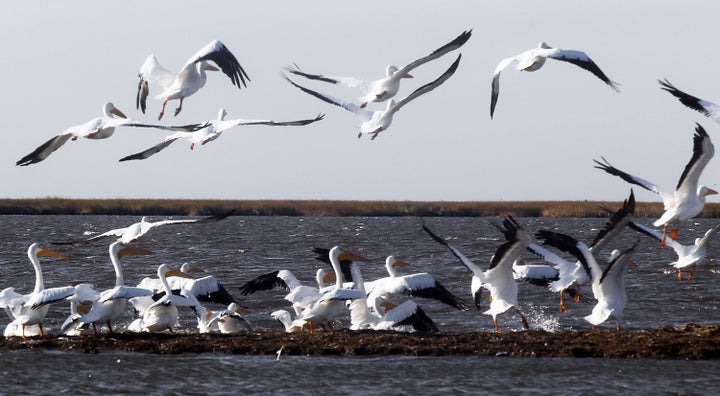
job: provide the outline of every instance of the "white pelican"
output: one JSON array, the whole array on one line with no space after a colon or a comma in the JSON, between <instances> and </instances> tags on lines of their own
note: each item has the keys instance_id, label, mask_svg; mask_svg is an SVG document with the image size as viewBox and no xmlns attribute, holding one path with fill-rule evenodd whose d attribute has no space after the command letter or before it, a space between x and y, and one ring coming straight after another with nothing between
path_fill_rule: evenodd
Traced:
<instances>
[{"instance_id":1,"label":"white pelican","mask_svg":"<svg viewBox=\"0 0 720 396\"><path fill-rule=\"evenodd\" d=\"M217 221L223 219L229 215L229 213L220 215L207 217L199 219L187 219L173 220L169 219L157 221L149 221L148 216L143 216L140 221L125 227L110 230L94 236L88 239L62 242L51 242L57 245L80 245L110 237L117 237L117 241L127 244L136 240L141 237L154 228L168 225L179 224L204 223Z\"/></svg>"},{"instance_id":2,"label":"white pelican","mask_svg":"<svg viewBox=\"0 0 720 396\"><path fill-rule=\"evenodd\" d=\"M615 91L619 92L619 84L609 79L604 73L585 52L574 50L566 50L558 48L553 48L544 42L540 42L537 48L530 49L518 55L501 60L497 66L494 73L492 83L490 115L493 117L499 94L499 82L502 71L515 61L517 64L516 69L520 71L526 71L531 72L540 69L545 63L548 58L554 59L571 63L584 69L590 72L603 81Z\"/></svg>"},{"instance_id":3,"label":"white pelican","mask_svg":"<svg viewBox=\"0 0 720 396\"><path fill-rule=\"evenodd\" d=\"M406 266L410 264L391 255L386 258L386 262L385 266L389 276L369 282L365 286L367 290L367 300L377 313L382 312L380 304L392 295L398 295L403 294L415 297L429 298L437 300L443 303L460 310L466 309L461 299L454 295L436 280L434 276L428 273L418 273L407 275L398 275L395 267ZM353 281L356 282L353 275Z\"/></svg>"},{"instance_id":4,"label":"white pelican","mask_svg":"<svg viewBox=\"0 0 720 396\"><path fill-rule=\"evenodd\" d=\"M305 322L302 320L294 320L289 312L281 309L271 312L271 317L277 320L284 328L286 332L291 333L297 332L301 332L303 328Z\"/></svg>"},{"instance_id":5,"label":"white pelican","mask_svg":"<svg viewBox=\"0 0 720 396\"><path fill-rule=\"evenodd\" d=\"M208 62L213 61L230 79L232 83L240 89L241 85L246 87L246 80L250 82L250 79L235 57L221 41L213 40L189 59L177 75L170 72L159 64L154 54L147 57L140 70L136 106L145 114L146 106L146 100L149 93L148 81L161 87L164 91L156 97L163 100L162 107L158 120L163 117L166 105L169 100L179 99L179 106L175 111L175 117L181 111L184 99L193 94L205 85L207 79L206 71L219 71Z\"/></svg>"},{"instance_id":6,"label":"white pelican","mask_svg":"<svg viewBox=\"0 0 720 396\"><path fill-rule=\"evenodd\" d=\"M565 293L574 294L575 301L579 302L582 298L580 291L581 286L591 282L590 270L584 266L583 261L569 261L538 245L531 243L528 247L529 251L539 256L554 266L558 271L558 278L548 284L552 292L560 292L560 312L566 312L563 298ZM635 200L632 188L629 197L623 202L623 206L618 210L612 213L596 236L588 249L597 257L601 251L623 231L625 226L631 223L635 208ZM574 284L575 289L571 288Z\"/></svg>"},{"instance_id":7,"label":"white pelican","mask_svg":"<svg viewBox=\"0 0 720 396\"><path fill-rule=\"evenodd\" d=\"M87 314L89 311L84 304L89 306L97 301L100 297L100 292L95 290L94 285L87 283L82 283L74 286L75 290L73 294L66 299L70 302L70 314L60 328L62 334L70 336L76 336L84 334L87 327L85 323L79 321L80 317Z\"/></svg>"},{"instance_id":8,"label":"white pelican","mask_svg":"<svg viewBox=\"0 0 720 396\"><path fill-rule=\"evenodd\" d=\"M664 247L666 234L671 223L675 226L670 235L671 239L676 239L680 222L694 217L700 213L704 207L707 195L718 194L715 190L699 184L699 178L708 163L714 155L714 146L707 133L701 125L697 124L696 131L694 135L693 155L684 170L673 193L664 192L656 185L648 181L624 172L614 167L604 157L602 162L594 160L598 168L612 175L618 176L629 183L638 185L662 197L665 211L663 215L652 224L656 226L664 226L663 235L660 244Z\"/></svg>"},{"instance_id":9,"label":"white pelican","mask_svg":"<svg viewBox=\"0 0 720 396\"><path fill-rule=\"evenodd\" d=\"M351 255L341 254L339 260L340 269L343 276L344 287L349 288L353 288L352 279L352 272L351 268L353 263L352 259L350 259ZM312 251L316 254L315 259L330 265L332 270L332 263L329 256L330 248L313 247ZM334 279L335 274L332 272L322 277L323 278L316 277L320 289L324 288L324 283L329 281L330 279ZM323 286L321 285L320 279L322 279Z\"/></svg>"},{"instance_id":10,"label":"white pelican","mask_svg":"<svg viewBox=\"0 0 720 396\"><path fill-rule=\"evenodd\" d=\"M309 74L302 71L298 68L285 67L287 72L310 79L335 84L341 84L352 87L362 86L366 94L360 98L360 108L365 108L369 102L382 102L395 96L399 90L400 84L402 78L412 78L413 76L409 74L412 70L430 61L438 58L450 52L458 49L468 41L471 35L471 30L464 32L453 40L424 57L418 59L400 68L390 64L386 68L386 77L365 84L360 80L353 77L346 77L328 76Z\"/></svg>"},{"instance_id":11,"label":"white pelican","mask_svg":"<svg viewBox=\"0 0 720 396\"><path fill-rule=\"evenodd\" d=\"M258 276L254 279L249 281L240 287L241 295L247 295L264 290L268 290L280 287L289 293L283 298L292 303L295 314L299 315L302 311L310 306L323 296L322 290L326 281L331 277L326 274L324 269L318 269L316 273L316 279L318 287L303 285L294 275L290 270L278 270Z\"/></svg>"},{"instance_id":12,"label":"white pelican","mask_svg":"<svg viewBox=\"0 0 720 396\"><path fill-rule=\"evenodd\" d=\"M61 147L70 139L76 140L80 137L91 139L105 139L112 136L116 127L143 127L182 131L193 131L197 129L198 125L176 126L166 126L147 124L134 120L128 118L110 102L103 104L103 116L91 120L83 124L71 127L60 134L52 138L15 163L19 166L25 166L40 162L47 158L48 156ZM122 118L114 118L115 115Z\"/></svg>"},{"instance_id":13,"label":"white pelican","mask_svg":"<svg viewBox=\"0 0 720 396\"><path fill-rule=\"evenodd\" d=\"M22 327L21 336L25 337L25 329L27 326L38 325L40 336L44 337L43 322L49 308L49 305L63 300L72 295L75 291L74 287L70 286L50 288L45 288L41 266L39 259L41 257L50 257L62 259L67 259L67 257L57 252L48 249L37 243L32 243L28 249L28 255L35 272L35 285L33 291L29 294L23 295L21 300L13 299L15 303L22 302L18 305L10 306L5 310L13 313L15 319L7 326Z\"/></svg>"},{"instance_id":14,"label":"white pelican","mask_svg":"<svg viewBox=\"0 0 720 396\"><path fill-rule=\"evenodd\" d=\"M9 319L13 321L20 310L25 299L23 295L16 292L14 287L9 287L0 291L0 305L5 311ZM36 336L40 335L40 327L37 325L26 326L24 329L22 326L13 324L14 325L7 325L4 330L3 337L24 336Z\"/></svg>"},{"instance_id":15,"label":"white pelican","mask_svg":"<svg viewBox=\"0 0 720 396\"><path fill-rule=\"evenodd\" d=\"M143 297L137 297L130 300L138 311L142 314L141 320L131 323L129 329L151 332L158 332L168 329L171 333L173 327L177 325L179 314L177 307L179 306L198 307L197 301L182 296L173 294L166 278L170 276L176 276L190 278L191 276L173 268L168 267L165 263L158 266L157 275L163 286L163 295L151 304L144 306L147 299Z\"/></svg>"},{"instance_id":16,"label":"white pelican","mask_svg":"<svg viewBox=\"0 0 720 396\"><path fill-rule=\"evenodd\" d=\"M112 326L112 322L124 313L127 303L130 298L153 295L151 291L146 289L134 287L125 286L124 282L121 259L125 256L130 255L150 255L154 254L152 251L134 246L127 246L118 241L114 241L109 247L109 256L114 269L116 278L115 285L112 289L105 290L100 294L100 298L93 304L89 312L79 318L80 322L92 324L94 333L97 334L96 324L107 324L109 334L113 332Z\"/></svg>"},{"instance_id":17,"label":"white pelican","mask_svg":"<svg viewBox=\"0 0 720 396\"><path fill-rule=\"evenodd\" d=\"M509 216L503 221L503 228L496 226L505 236L506 242L499 246L491 261L490 268L484 272L483 286L489 290L491 300L490 309L483 313L492 315L495 331L499 332L497 321L497 316L512 308L520 315L524 329L529 329L528 321L517 306L517 297L518 287L512 272L512 264L528 246L531 242L531 238L513 218Z\"/></svg>"},{"instance_id":18,"label":"white pelican","mask_svg":"<svg viewBox=\"0 0 720 396\"><path fill-rule=\"evenodd\" d=\"M136 160L140 160L148 158L164 149L178 139L185 139L190 142L190 149L193 150L196 144L203 145L218 138L226 130L238 126L266 125L267 126L304 126L323 119L325 114L320 114L312 119L289 121L258 120L244 119L223 120L227 114L224 108L220 110L217 120L212 120L199 124L200 129L193 132L179 131L165 137L163 141L141 152L121 158L119 161Z\"/></svg>"},{"instance_id":19,"label":"white pelican","mask_svg":"<svg viewBox=\"0 0 720 396\"><path fill-rule=\"evenodd\" d=\"M221 333L224 334L236 333L244 330L251 331L253 330L252 325L241 314L249 312L247 309L235 303L230 303L226 309L210 312L210 316L205 325L209 328L213 328L216 326Z\"/></svg>"},{"instance_id":20,"label":"white pelican","mask_svg":"<svg viewBox=\"0 0 720 396\"><path fill-rule=\"evenodd\" d=\"M408 300L399 305L395 305L386 301L375 312L371 313L368 306L368 302L366 298L351 300L349 307L351 320L351 330L371 329L376 330L388 330L400 326L411 326L417 331L438 331L437 327L430 317L412 300ZM354 281L358 289L364 293L366 292L362 275L357 265L353 265L352 268Z\"/></svg>"},{"instance_id":21,"label":"white pelican","mask_svg":"<svg viewBox=\"0 0 720 396\"><path fill-rule=\"evenodd\" d=\"M345 258L355 261L369 262L369 260L361 256L342 249L338 246L334 246L330 251L330 259L336 278L336 284L331 290L323 294L321 298L302 312L298 318L310 326L310 332L314 333L314 327L319 324L324 326L326 323L332 333L335 333L331 322L347 314L348 310L345 301L366 297L364 292L354 289L347 289L343 287L342 276L339 261Z\"/></svg>"},{"instance_id":22,"label":"white pelican","mask_svg":"<svg viewBox=\"0 0 720 396\"><path fill-rule=\"evenodd\" d=\"M503 226L495 225L505 236L506 242L499 246L491 260L490 268L484 272L476 265L456 249L450 245L443 239L432 232L424 223L423 228L436 241L448 247L455 256L469 269L473 272L471 287L475 303L479 308L480 286L490 290L491 308L483 313L492 316L496 332L500 332L497 321L497 316L512 308L520 315L524 329L529 329L528 321L517 306L517 297L518 287L513 275L512 264L531 243L531 239L527 232L509 215L503 222Z\"/></svg>"},{"instance_id":23,"label":"white pelican","mask_svg":"<svg viewBox=\"0 0 720 396\"><path fill-rule=\"evenodd\" d=\"M309 89L295 83L285 76L286 80L297 88L326 102L343 108L358 115L361 118L362 122L358 136L360 138L364 132L371 135L371 139L375 139L379 133L389 128L395 113L408 103L424 94L429 92L441 85L455 73L460 61L461 55L459 55L455 61L440 77L433 81L420 87L407 96L401 99L397 102L390 100L387 105L385 110L375 111L366 110L355 104L325 95Z\"/></svg>"},{"instance_id":24,"label":"white pelican","mask_svg":"<svg viewBox=\"0 0 720 396\"><path fill-rule=\"evenodd\" d=\"M712 119L720 124L720 107L713 103L688 94L678 89L674 86L666 79L664 81L658 80L663 89L679 99L681 103L690 108L699 112L707 117Z\"/></svg>"},{"instance_id":25,"label":"white pelican","mask_svg":"<svg viewBox=\"0 0 720 396\"><path fill-rule=\"evenodd\" d=\"M544 264L528 264L521 258L517 258L512 265L514 279L526 282L534 285L546 287L552 282L559 279L559 271L550 265Z\"/></svg>"},{"instance_id":26,"label":"white pelican","mask_svg":"<svg viewBox=\"0 0 720 396\"><path fill-rule=\"evenodd\" d=\"M707 248L710 238L714 236L720 228L720 222L706 232L702 238L695 238L693 245L684 245L674 240L666 241L666 244L672 248L677 256L677 260L669 264L678 270L678 281L683 279L682 271L684 268L691 267L691 270L686 279L691 280L694 274L695 269L698 264L702 264L706 260ZM662 240L662 234L638 222L632 222L628 225L633 229L658 240Z\"/></svg>"},{"instance_id":27,"label":"white pelican","mask_svg":"<svg viewBox=\"0 0 720 396\"><path fill-rule=\"evenodd\" d=\"M474 263L455 247L447 242L446 240L439 236L428 227L421 217L421 223L423 230L427 233L437 242L448 248L453 255L460 260L460 261L467 269L471 271L473 275L471 279L471 295L477 310L481 310L482 280L484 275L482 269Z\"/></svg>"},{"instance_id":28,"label":"white pelican","mask_svg":"<svg viewBox=\"0 0 720 396\"><path fill-rule=\"evenodd\" d=\"M191 272L205 272L205 271L188 263L184 263L179 270L189 276L185 277L172 277L166 280L174 294L178 294L185 297L193 297L200 302L226 305L233 303L237 303L236 299L232 296L216 277L210 275L199 278L195 278L190 275ZM136 286L140 288L145 288L155 293L163 291L163 285L160 279L146 277Z\"/></svg>"},{"instance_id":29,"label":"white pelican","mask_svg":"<svg viewBox=\"0 0 720 396\"><path fill-rule=\"evenodd\" d=\"M589 249L587 245L567 235L551 231L543 230L537 232L536 236L547 244L570 253L583 263L584 268L591 274L593 295L598 301L590 315L583 317L594 327L604 322L611 317L615 318L617 331L621 330L621 323L623 311L627 302L623 273L627 263L629 263L638 245L639 241L630 248L615 256L604 270L600 268L593 254Z\"/></svg>"}]
</instances>

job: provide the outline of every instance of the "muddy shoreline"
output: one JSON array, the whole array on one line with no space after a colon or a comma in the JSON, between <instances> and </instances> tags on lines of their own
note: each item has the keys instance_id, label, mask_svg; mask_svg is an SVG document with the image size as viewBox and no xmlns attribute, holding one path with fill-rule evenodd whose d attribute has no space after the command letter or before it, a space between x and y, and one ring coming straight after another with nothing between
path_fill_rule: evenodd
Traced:
<instances>
[{"instance_id":1,"label":"muddy shoreline","mask_svg":"<svg viewBox=\"0 0 720 396\"><path fill-rule=\"evenodd\" d=\"M11 337L0 341L0 348L7 350L38 349L38 348L86 353L101 353L111 351L119 351L160 354L207 353L254 355L274 355L281 347L283 355L336 356L398 355L419 356L475 356L542 357L570 358L575 357L614 358L682 359L691 360L720 358L720 326L687 324L679 327L664 327L648 330L625 330L618 332L613 329L547 331L535 330L503 333L471 332L410 333L381 331L357 331L341 330L332 335L328 333L288 333L270 330L246 332L231 335L215 334L155 334L119 333L111 335L69 337L49 336L43 339Z\"/></svg>"}]
</instances>

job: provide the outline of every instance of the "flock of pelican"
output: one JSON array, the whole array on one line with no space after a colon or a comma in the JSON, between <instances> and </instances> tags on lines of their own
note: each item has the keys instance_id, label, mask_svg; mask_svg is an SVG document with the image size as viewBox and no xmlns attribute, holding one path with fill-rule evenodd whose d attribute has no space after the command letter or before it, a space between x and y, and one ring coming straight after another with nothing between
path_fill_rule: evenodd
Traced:
<instances>
[{"instance_id":1,"label":"flock of pelican","mask_svg":"<svg viewBox=\"0 0 720 396\"><path fill-rule=\"evenodd\" d=\"M708 196L718 192L699 183L703 171L714 155L714 146L707 131L698 123L693 136L693 152L673 191L666 191L649 181L616 168L605 159L595 160L596 168L661 196L665 212L651 226L663 228L661 232L634 219L635 199L633 190L618 211L607 209L611 216L592 242L587 243L555 230L539 230L532 234L510 216L495 226L504 238L484 270L421 220L422 229L435 241L446 247L470 273L470 294L476 308L484 307L483 290L489 291L489 308L483 312L491 317L496 331L500 331L498 317L507 312L517 312L525 329L530 327L518 304L518 284L520 280L544 286L560 295L560 312L565 312L564 294L587 300L580 288L589 284L596 304L584 319L594 327L613 318L619 331L627 298L624 285L624 270L640 248L639 241L624 249L615 246L615 239L628 228L659 242L660 248L671 247L678 257L672 264L683 281L682 270L690 269L687 281L693 277L695 267L705 259L709 239L720 229L719 223L689 245L677 242L679 225L701 213ZM145 218L135 224L79 241L58 242L71 245L90 243L110 237L116 238L107 248L116 277L114 287L103 291L86 284L45 289L40 262L40 257L68 258L64 255L33 242L27 253L35 272L35 287L29 294L20 294L11 287L0 292L0 303L11 321L5 328L5 336L44 335L43 321L51 303L70 302L70 315L60 329L65 334L78 334L105 325L113 333L113 323L132 305L138 318L127 327L133 331L171 331L178 326L179 310L188 307L194 311L200 332L229 332L252 328L242 315L248 311L212 276L193 278L191 266L176 269L163 264L157 268L157 278L146 278L136 286L125 286L121 261L127 255L150 255L152 251L130 245L152 229L173 224L203 223L220 220L224 215L195 220L165 220L152 223ZM287 291L288 310L277 310L269 314L291 332L321 327L333 332L338 322L349 321L351 329L412 328L417 331L436 331L438 327L412 297L434 299L454 309L467 310L463 299L453 294L429 273L401 275L396 270L408 264L393 254L386 257L387 277L365 281L357 263L371 260L342 247L314 248L318 260L331 264L332 272L317 270L317 285L304 285L288 270L274 270L247 282L240 289L242 296L279 287ZM394 116L406 104L441 86L456 73L463 55L459 54L442 75L395 102L402 79L412 78L411 71L461 48L472 35L467 30L448 43L402 67L388 66L384 78L368 82L355 78L306 73L297 66L285 68L283 76L288 83L311 96L356 114L362 120L358 137L368 134L373 140L390 126ZM305 126L322 120L326 115L292 121L239 119L225 120L227 112L220 108L218 119L175 127L132 120L110 103L103 105L103 117L67 129L15 163L22 166L39 163L72 138L104 139L111 137L116 127L140 127L174 131L160 143L146 150L124 157L120 161L147 159L180 138L188 140L191 149L217 139L223 131L240 125ZM208 71L222 71L239 90L251 80L234 55L222 42L214 40L189 58L177 75L162 67L154 55L149 56L140 68L136 107L145 114L150 83L163 89L156 97L163 103L157 120L162 120L168 101L179 100L175 115L182 111L183 101L205 85ZM490 117L495 117L501 73L514 62L519 71L538 71L548 58L568 62L587 70L619 93L619 84L610 79L584 51L554 48L542 41L538 47L500 61L491 80ZM686 93L666 81L659 81L662 89L677 98L682 104L720 123L719 106ZM357 100L338 99L292 81L290 75L316 82L361 87L365 93ZM522 261L525 253L542 258L547 264L529 266ZM368 106L386 101L385 109L369 110ZM222 309L208 310L204 304L220 304Z\"/></svg>"}]
</instances>

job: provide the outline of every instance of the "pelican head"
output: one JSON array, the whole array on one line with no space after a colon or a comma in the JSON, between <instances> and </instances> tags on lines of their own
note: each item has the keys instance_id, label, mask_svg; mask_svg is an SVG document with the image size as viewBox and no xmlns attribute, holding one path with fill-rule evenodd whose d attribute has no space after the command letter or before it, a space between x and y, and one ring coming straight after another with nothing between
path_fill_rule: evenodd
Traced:
<instances>
[{"instance_id":1,"label":"pelican head","mask_svg":"<svg viewBox=\"0 0 720 396\"><path fill-rule=\"evenodd\" d=\"M613 261L620 255L621 251L618 249L614 249L610 254L608 258L608 259L611 263Z\"/></svg>"},{"instance_id":2,"label":"pelican head","mask_svg":"<svg viewBox=\"0 0 720 396\"><path fill-rule=\"evenodd\" d=\"M157 274L159 278L164 278L173 276L191 279L193 279L192 276L174 268L170 267L165 264L161 264L158 268Z\"/></svg>"},{"instance_id":3,"label":"pelican head","mask_svg":"<svg viewBox=\"0 0 720 396\"><path fill-rule=\"evenodd\" d=\"M108 117L112 118L113 115L123 118L127 118L125 114L115 107L111 102L108 102L104 104L103 109L103 114Z\"/></svg>"},{"instance_id":4,"label":"pelican head","mask_svg":"<svg viewBox=\"0 0 720 396\"><path fill-rule=\"evenodd\" d=\"M227 308L228 310L237 314L246 314L250 312L248 309L234 302L229 304Z\"/></svg>"},{"instance_id":5,"label":"pelican head","mask_svg":"<svg viewBox=\"0 0 720 396\"><path fill-rule=\"evenodd\" d=\"M388 65L386 68L386 77L390 77L394 75L399 69L396 66L392 65ZM408 73L403 74L405 75L399 76L402 78L414 78L413 76Z\"/></svg>"},{"instance_id":6,"label":"pelican head","mask_svg":"<svg viewBox=\"0 0 720 396\"><path fill-rule=\"evenodd\" d=\"M181 272L188 274L192 272L206 272L204 269L194 266L188 262L184 262L186 263L183 263L180 269Z\"/></svg>"},{"instance_id":7,"label":"pelican head","mask_svg":"<svg viewBox=\"0 0 720 396\"><path fill-rule=\"evenodd\" d=\"M714 190L703 185L698 188L698 196L703 197L710 195L718 194L719 193L715 190Z\"/></svg>"},{"instance_id":8,"label":"pelican head","mask_svg":"<svg viewBox=\"0 0 720 396\"><path fill-rule=\"evenodd\" d=\"M391 255L386 258L386 265L394 267L402 267L410 265L406 262L402 260L397 259L392 255Z\"/></svg>"},{"instance_id":9,"label":"pelican head","mask_svg":"<svg viewBox=\"0 0 720 396\"><path fill-rule=\"evenodd\" d=\"M316 280L318 284L319 285L323 285L327 283L335 280L335 273L333 272L327 272L323 269L321 268L317 270L316 276Z\"/></svg>"},{"instance_id":10,"label":"pelican head","mask_svg":"<svg viewBox=\"0 0 720 396\"><path fill-rule=\"evenodd\" d=\"M549 46L546 42L543 41L538 44L538 48L546 49L550 49L554 47Z\"/></svg>"},{"instance_id":11,"label":"pelican head","mask_svg":"<svg viewBox=\"0 0 720 396\"><path fill-rule=\"evenodd\" d=\"M38 258L43 257L51 257L61 259L68 259L68 257L60 253L51 250L38 243L32 243L28 249L28 254L29 256Z\"/></svg>"},{"instance_id":12,"label":"pelican head","mask_svg":"<svg viewBox=\"0 0 720 396\"><path fill-rule=\"evenodd\" d=\"M201 63L200 61L200 69L206 71L219 71L219 69L206 61L202 61Z\"/></svg>"},{"instance_id":13,"label":"pelican head","mask_svg":"<svg viewBox=\"0 0 720 396\"><path fill-rule=\"evenodd\" d=\"M226 109L222 108L219 110L218 116L218 120L224 120L224 119L227 115Z\"/></svg>"},{"instance_id":14,"label":"pelican head","mask_svg":"<svg viewBox=\"0 0 720 396\"><path fill-rule=\"evenodd\" d=\"M335 259L338 262L342 261L347 260L362 262L368 263L372 261L371 260L362 256L358 254L344 249L338 246L334 246L330 251L330 257Z\"/></svg>"}]
</instances>

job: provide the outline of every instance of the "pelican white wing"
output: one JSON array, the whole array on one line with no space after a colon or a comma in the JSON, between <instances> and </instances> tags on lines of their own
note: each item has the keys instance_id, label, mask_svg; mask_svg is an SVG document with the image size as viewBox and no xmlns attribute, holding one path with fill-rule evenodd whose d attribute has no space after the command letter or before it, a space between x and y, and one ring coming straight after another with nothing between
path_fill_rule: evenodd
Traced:
<instances>
[{"instance_id":1,"label":"pelican white wing","mask_svg":"<svg viewBox=\"0 0 720 396\"><path fill-rule=\"evenodd\" d=\"M320 114L312 119L308 119L287 121L241 119L223 120L225 112L221 109L222 116L217 120L212 120L199 124L192 124L199 127L193 132L179 131L173 134L166 136L163 141L143 151L123 157L118 161L139 160L146 159L163 150L178 139L185 139L191 143L191 150L197 145L203 145L218 138L224 131L237 126L251 126L255 125L276 126L304 126L322 120L325 114Z\"/></svg>"},{"instance_id":2,"label":"pelican white wing","mask_svg":"<svg viewBox=\"0 0 720 396\"><path fill-rule=\"evenodd\" d=\"M335 98L312 90L302 86L294 82L285 76L287 81L299 89L321 100L345 109L359 116L362 122L358 136L361 137L363 133L369 134L371 139L375 139L379 133L389 128L392 122L394 114L411 101L433 90L441 85L455 73L459 64L461 57L460 53L454 63L439 77L433 81L418 88L410 94L396 102L391 100L387 105L385 110L373 111L366 110L351 102Z\"/></svg>"},{"instance_id":3,"label":"pelican white wing","mask_svg":"<svg viewBox=\"0 0 720 396\"><path fill-rule=\"evenodd\" d=\"M492 119L493 117L499 94L499 86L500 76L503 70L513 63L517 63L517 70L531 72L540 69L544 65L547 58L571 63L588 71L600 79L615 91L619 93L619 84L609 79L605 74L589 56L583 51L561 49L552 47L542 41L537 47L526 51L518 55L502 59L496 67L491 84L491 101L490 114Z\"/></svg>"},{"instance_id":4,"label":"pelican white wing","mask_svg":"<svg viewBox=\"0 0 720 396\"><path fill-rule=\"evenodd\" d=\"M117 237L118 241L126 244L136 240L155 228L168 225L187 224L212 222L221 220L231 214L231 212L220 215L206 217L198 219L180 219L176 220L170 219L155 221L149 221L147 216L142 217L140 221L132 224L128 226L110 230L86 239L61 242L52 242L53 244L62 245L80 245L110 237Z\"/></svg>"}]
</instances>

